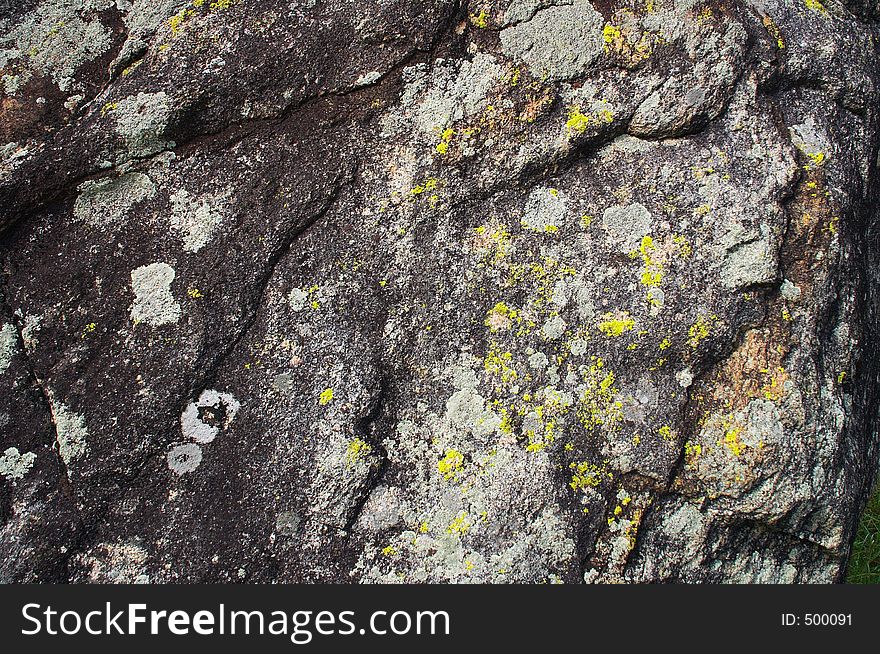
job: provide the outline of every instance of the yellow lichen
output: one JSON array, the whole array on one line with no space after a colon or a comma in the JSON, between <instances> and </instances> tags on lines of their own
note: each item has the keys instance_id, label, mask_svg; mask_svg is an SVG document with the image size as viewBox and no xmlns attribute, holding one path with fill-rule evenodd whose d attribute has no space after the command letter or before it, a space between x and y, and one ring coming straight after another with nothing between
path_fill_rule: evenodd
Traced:
<instances>
[{"instance_id":1,"label":"yellow lichen","mask_svg":"<svg viewBox=\"0 0 880 654\"><path fill-rule=\"evenodd\" d=\"M488 22L489 14L485 9L481 9L478 14L472 14L469 16L471 24L478 28L483 29L488 28Z\"/></svg>"},{"instance_id":2,"label":"yellow lichen","mask_svg":"<svg viewBox=\"0 0 880 654\"><path fill-rule=\"evenodd\" d=\"M372 452L372 448L367 442L360 438L356 438L348 443L346 454L346 461L348 466L352 465L371 453Z\"/></svg>"},{"instance_id":3,"label":"yellow lichen","mask_svg":"<svg viewBox=\"0 0 880 654\"><path fill-rule=\"evenodd\" d=\"M439 472L447 480L451 480L455 478L462 469L464 464L464 457L462 453L453 449L449 449L446 453L444 457L438 461L437 467Z\"/></svg>"},{"instance_id":4,"label":"yellow lichen","mask_svg":"<svg viewBox=\"0 0 880 654\"><path fill-rule=\"evenodd\" d=\"M447 528L447 533L454 534L463 535L470 529L471 525L465 512L461 512L456 518L454 518Z\"/></svg>"},{"instance_id":5,"label":"yellow lichen","mask_svg":"<svg viewBox=\"0 0 880 654\"><path fill-rule=\"evenodd\" d=\"M499 302L488 312L484 323L489 328L492 333L503 329L507 329L516 321L521 322L522 320L518 311L509 307L503 302Z\"/></svg>"},{"instance_id":6,"label":"yellow lichen","mask_svg":"<svg viewBox=\"0 0 880 654\"><path fill-rule=\"evenodd\" d=\"M616 399L619 390L614 386L615 378L613 371L606 369L602 359L594 357L592 365L582 374L586 387L581 395L577 411L577 416L580 422L588 431L601 426L610 427L622 420L622 402Z\"/></svg>"},{"instance_id":7,"label":"yellow lichen","mask_svg":"<svg viewBox=\"0 0 880 654\"><path fill-rule=\"evenodd\" d=\"M692 348L697 348L702 340L708 337L712 329L713 323L716 319L716 316L707 316L701 313L689 329L689 343Z\"/></svg>"},{"instance_id":8,"label":"yellow lichen","mask_svg":"<svg viewBox=\"0 0 880 654\"><path fill-rule=\"evenodd\" d=\"M569 486L576 491L580 491L599 486L609 473L607 471L607 465L599 466L586 461L572 463L568 466L573 472Z\"/></svg>"},{"instance_id":9,"label":"yellow lichen","mask_svg":"<svg viewBox=\"0 0 880 654\"><path fill-rule=\"evenodd\" d=\"M484 369L491 375L500 379L505 384L517 379L518 375L515 369L510 366L512 359L512 353L509 351L500 351L498 343L492 342L489 351L484 359Z\"/></svg>"},{"instance_id":10,"label":"yellow lichen","mask_svg":"<svg viewBox=\"0 0 880 654\"><path fill-rule=\"evenodd\" d=\"M600 316L600 321L597 326L602 333L609 337L619 337L634 328L636 322L631 318L630 313L623 311L605 313Z\"/></svg>"},{"instance_id":11,"label":"yellow lichen","mask_svg":"<svg viewBox=\"0 0 880 654\"><path fill-rule=\"evenodd\" d=\"M776 40L777 47L780 49L785 49L785 42L781 31L771 17L765 15L762 19L763 24L768 33Z\"/></svg>"},{"instance_id":12,"label":"yellow lichen","mask_svg":"<svg viewBox=\"0 0 880 654\"><path fill-rule=\"evenodd\" d=\"M614 113L609 109L602 109L596 114L586 114L582 112L581 107L574 106L569 108L566 124L567 134L570 136L576 136L585 132L589 127L612 123L614 119Z\"/></svg>"},{"instance_id":13,"label":"yellow lichen","mask_svg":"<svg viewBox=\"0 0 880 654\"><path fill-rule=\"evenodd\" d=\"M328 387L320 393L319 398L319 405L324 406L330 403L334 398L334 393L333 389Z\"/></svg>"},{"instance_id":14,"label":"yellow lichen","mask_svg":"<svg viewBox=\"0 0 880 654\"><path fill-rule=\"evenodd\" d=\"M455 130L451 128L447 128L441 132L440 140L435 147L436 152L441 155L445 155L448 151L452 140L455 135Z\"/></svg>"}]
</instances>

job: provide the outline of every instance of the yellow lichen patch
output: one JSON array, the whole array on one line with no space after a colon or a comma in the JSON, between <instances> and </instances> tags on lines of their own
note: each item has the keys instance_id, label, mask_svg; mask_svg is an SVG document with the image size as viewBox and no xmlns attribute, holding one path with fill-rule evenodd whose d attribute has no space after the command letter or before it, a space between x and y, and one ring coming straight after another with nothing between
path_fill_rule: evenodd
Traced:
<instances>
[{"instance_id":1,"label":"yellow lichen patch","mask_svg":"<svg viewBox=\"0 0 880 654\"><path fill-rule=\"evenodd\" d=\"M672 240L673 244L676 246L678 255L684 259L690 258L693 253L693 249L686 237L679 235L673 235Z\"/></svg>"},{"instance_id":2,"label":"yellow lichen patch","mask_svg":"<svg viewBox=\"0 0 880 654\"><path fill-rule=\"evenodd\" d=\"M481 9L479 13L469 15L469 17L471 24L480 29L484 29L488 27L489 13L485 9Z\"/></svg>"},{"instance_id":3,"label":"yellow lichen patch","mask_svg":"<svg viewBox=\"0 0 880 654\"><path fill-rule=\"evenodd\" d=\"M584 133L588 128L612 123L614 119L614 113L607 107L600 110L596 113L586 114L582 112L581 107L574 106L569 108L566 124L566 131L569 136L576 136Z\"/></svg>"},{"instance_id":4,"label":"yellow lichen patch","mask_svg":"<svg viewBox=\"0 0 880 654\"><path fill-rule=\"evenodd\" d=\"M804 0L804 4L806 8L819 13L826 14L828 13L827 9L820 0Z\"/></svg>"},{"instance_id":5,"label":"yellow lichen patch","mask_svg":"<svg viewBox=\"0 0 880 654\"><path fill-rule=\"evenodd\" d=\"M714 315L708 316L704 314L700 314L695 321L690 327L688 333L689 339L688 341L692 348L697 348L701 342L709 336L714 323L718 317Z\"/></svg>"},{"instance_id":6,"label":"yellow lichen patch","mask_svg":"<svg viewBox=\"0 0 880 654\"><path fill-rule=\"evenodd\" d=\"M569 485L574 491L581 491L599 486L606 478L610 478L611 476L607 469L607 463L599 466L586 461L570 463L569 467L572 471L572 476Z\"/></svg>"},{"instance_id":7,"label":"yellow lichen patch","mask_svg":"<svg viewBox=\"0 0 880 654\"><path fill-rule=\"evenodd\" d=\"M498 302L494 307L487 312L487 316L483 324L493 332L509 329L514 322L522 322L522 318L516 310L510 308L503 302Z\"/></svg>"},{"instance_id":8,"label":"yellow lichen patch","mask_svg":"<svg viewBox=\"0 0 880 654\"><path fill-rule=\"evenodd\" d=\"M324 406L330 403L334 398L334 393L333 389L328 387L320 393L319 398L319 405Z\"/></svg>"},{"instance_id":9,"label":"yellow lichen patch","mask_svg":"<svg viewBox=\"0 0 880 654\"><path fill-rule=\"evenodd\" d=\"M192 9L182 9L182 10L168 19L167 23L172 34L175 38L180 33L182 25L188 18L192 17L195 13Z\"/></svg>"},{"instance_id":10,"label":"yellow lichen patch","mask_svg":"<svg viewBox=\"0 0 880 654\"><path fill-rule=\"evenodd\" d=\"M781 49L785 49L785 42L781 31L771 17L767 16L763 16L762 22L769 35L775 40L778 48Z\"/></svg>"},{"instance_id":11,"label":"yellow lichen patch","mask_svg":"<svg viewBox=\"0 0 880 654\"><path fill-rule=\"evenodd\" d=\"M701 444L688 441L685 444L685 458L688 466L695 466L702 453L702 448Z\"/></svg>"},{"instance_id":12,"label":"yellow lichen patch","mask_svg":"<svg viewBox=\"0 0 880 654\"><path fill-rule=\"evenodd\" d=\"M741 457L747 447L740 439L742 427L734 422L731 415L721 424L724 431L722 439L717 443L719 446L723 445L734 457Z\"/></svg>"},{"instance_id":13,"label":"yellow lichen patch","mask_svg":"<svg viewBox=\"0 0 880 654\"><path fill-rule=\"evenodd\" d=\"M710 6L705 6L696 17L698 22L705 22L710 21L715 18L714 12Z\"/></svg>"},{"instance_id":14,"label":"yellow lichen patch","mask_svg":"<svg viewBox=\"0 0 880 654\"><path fill-rule=\"evenodd\" d=\"M436 152L441 155L445 155L448 151L452 140L455 135L455 130L451 128L447 128L441 132L440 139L435 148Z\"/></svg>"},{"instance_id":15,"label":"yellow lichen patch","mask_svg":"<svg viewBox=\"0 0 880 654\"><path fill-rule=\"evenodd\" d=\"M535 405L530 404L524 396L526 403L519 407L518 414L528 414L534 426L524 431L523 435L527 442L526 452L535 453L542 451L548 447L556 440L560 427L560 420L569 412L571 402L564 399L562 394L554 388L549 387L542 390L543 402Z\"/></svg>"},{"instance_id":16,"label":"yellow lichen patch","mask_svg":"<svg viewBox=\"0 0 880 654\"><path fill-rule=\"evenodd\" d=\"M410 195L415 197L423 194L432 192L440 188L442 182L439 179L431 177L432 178L426 178L423 182L416 185L410 190Z\"/></svg>"},{"instance_id":17,"label":"yellow lichen patch","mask_svg":"<svg viewBox=\"0 0 880 654\"><path fill-rule=\"evenodd\" d=\"M658 433L665 441L672 442L676 442L676 434L669 425L663 425L658 429Z\"/></svg>"},{"instance_id":18,"label":"yellow lichen patch","mask_svg":"<svg viewBox=\"0 0 880 654\"><path fill-rule=\"evenodd\" d=\"M784 396L785 392L784 384L788 379L788 375L784 367L778 366L772 371L768 368L763 368L759 371L765 381L760 392L763 398L770 401L779 401Z\"/></svg>"},{"instance_id":19,"label":"yellow lichen patch","mask_svg":"<svg viewBox=\"0 0 880 654\"><path fill-rule=\"evenodd\" d=\"M392 545L388 545L381 550L383 555L383 556L390 557L396 556L398 552L396 548Z\"/></svg>"},{"instance_id":20,"label":"yellow lichen patch","mask_svg":"<svg viewBox=\"0 0 880 654\"><path fill-rule=\"evenodd\" d=\"M663 266L658 260L654 258L654 254L657 249L653 239L650 235L645 235L642 239L639 250L639 255L642 261L643 265L640 275L640 283L644 286L649 287L659 287L662 281L664 270Z\"/></svg>"},{"instance_id":21,"label":"yellow lichen patch","mask_svg":"<svg viewBox=\"0 0 880 654\"><path fill-rule=\"evenodd\" d=\"M577 410L577 417L582 426L589 431L601 426L610 427L622 420L622 402L616 399L619 390L615 387L615 377L614 372L605 368L604 361L600 358L594 357L591 366L584 371L582 375L586 387L581 396Z\"/></svg>"},{"instance_id":22,"label":"yellow lichen patch","mask_svg":"<svg viewBox=\"0 0 880 654\"><path fill-rule=\"evenodd\" d=\"M204 297L203 293L197 288L192 287L187 290L187 294L190 298L195 299L199 299Z\"/></svg>"},{"instance_id":23,"label":"yellow lichen patch","mask_svg":"<svg viewBox=\"0 0 880 654\"><path fill-rule=\"evenodd\" d=\"M127 77L143 64L144 60L142 59L137 61L136 61L130 65L125 68L121 73L123 77Z\"/></svg>"},{"instance_id":24,"label":"yellow lichen patch","mask_svg":"<svg viewBox=\"0 0 880 654\"><path fill-rule=\"evenodd\" d=\"M86 325L83 330L82 334L82 338L85 338L92 334L96 331L97 325L94 321Z\"/></svg>"},{"instance_id":25,"label":"yellow lichen patch","mask_svg":"<svg viewBox=\"0 0 880 654\"><path fill-rule=\"evenodd\" d=\"M509 351L501 351L500 347L497 342L492 342L489 351L484 359L484 369L490 375L499 379L504 384L514 381L518 378L518 374L514 368L510 365L512 361L512 353Z\"/></svg>"},{"instance_id":26,"label":"yellow lichen patch","mask_svg":"<svg viewBox=\"0 0 880 654\"><path fill-rule=\"evenodd\" d=\"M633 329L635 325L635 321L627 311L619 311L612 312L608 312L600 316L600 320L597 326L598 330L608 337L619 337Z\"/></svg>"},{"instance_id":27,"label":"yellow lichen patch","mask_svg":"<svg viewBox=\"0 0 880 654\"><path fill-rule=\"evenodd\" d=\"M346 462L348 466L354 465L356 463L372 452L372 447L367 442L360 438L356 438L349 442L346 452Z\"/></svg>"},{"instance_id":28,"label":"yellow lichen patch","mask_svg":"<svg viewBox=\"0 0 880 654\"><path fill-rule=\"evenodd\" d=\"M606 51L614 50L618 50L622 47L620 44L624 39L623 34L620 28L612 24L608 23L603 27L603 38L605 45Z\"/></svg>"},{"instance_id":29,"label":"yellow lichen patch","mask_svg":"<svg viewBox=\"0 0 880 654\"><path fill-rule=\"evenodd\" d=\"M453 449L449 449L446 453L444 457L438 461L437 468L441 475L447 480L452 480L462 471L464 464L464 457L462 453Z\"/></svg>"},{"instance_id":30,"label":"yellow lichen patch","mask_svg":"<svg viewBox=\"0 0 880 654\"><path fill-rule=\"evenodd\" d=\"M827 153L820 151L815 152L805 152L805 154L810 161L810 163L805 166L805 170L811 170L815 168L821 167L826 162L827 158Z\"/></svg>"},{"instance_id":31,"label":"yellow lichen patch","mask_svg":"<svg viewBox=\"0 0 880 654\"><path fill-rule=\"evenodd\" d=\"M649 32L645 32L638 28L631 20L632 14L628 12L622 12L616 15L621 19L621 24L605 23L602 34L605 52L610 55L617 57L619 62L628 68L634 66L651 56L655 44L664 42L660 36Z\"/></svg>"},{"instance_id":32,"label":"yellow lichen patch","mask_svg":"<svg viewBox=\"0 0 880 654\"><path fill-rule=\"evenodd\" d=\"M480 225L474 230L475 234L475 245L477 250L483 254L482 258L481 265L494 267L499 265L510 252L512 240L510 234L504 226L499 224Z\"/></svg>"},{"instance_id":33,"label":"yellow lichen patch","mask_svg":"<svg viewBox=\"0 0 880 654\"><path fill-rule=\"evenodd\" d=\"M447 528L447 533L451 534L464 535L471 528L471 524L466 513L462 512L455 518L454 518Z\"/></svg>"},{"instance_id":34,"label":"yellow lichen patch","mask_svg":"<svg viewBox=\"0 0 880 654\"><path fill-rule=\"evenodd\" d=\"M696 217L703 217L707 215L711 212L711 206L707 204L703 204L694 209L693 214Z\"/></svg>"}]
</instances>

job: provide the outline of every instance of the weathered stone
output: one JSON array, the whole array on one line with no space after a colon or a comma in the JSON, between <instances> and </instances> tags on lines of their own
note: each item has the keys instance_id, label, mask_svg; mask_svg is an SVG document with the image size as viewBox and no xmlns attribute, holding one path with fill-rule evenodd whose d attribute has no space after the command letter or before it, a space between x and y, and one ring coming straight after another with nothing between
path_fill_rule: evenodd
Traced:
<instances>
[{"instance_id":1,"label":"weathered stone","mask_svg":"<svg viewBox=\"0 0 880 654\"><path fill-rule=\"evenodd\" d=\"M535 0L462 4L440 0L371 2L30 0L0 12L0 236L3 276L0 316L0 581L165 582L197 581L566 582L836 582L843 577L858 515L877 471L880 173L880 6L864 0L843 3Z\"/></svg>"}]
</instances>

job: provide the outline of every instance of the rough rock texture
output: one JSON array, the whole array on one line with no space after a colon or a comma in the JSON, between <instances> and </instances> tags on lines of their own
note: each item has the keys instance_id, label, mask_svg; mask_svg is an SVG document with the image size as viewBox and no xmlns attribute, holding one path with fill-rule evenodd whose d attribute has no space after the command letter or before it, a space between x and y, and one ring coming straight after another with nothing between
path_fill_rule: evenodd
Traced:
<instances>
[{"instance_id":1,"label":"rough rock texture","mask_svg":"<svg viewBox=\"0 0 880 654\"><path fill-rule=\"evenodd\" d=\"M633 1L259 0L26 0L0 3L0 219L3 269L0 337L0 581L830 582L842 579L857 517L876 472L878 445L880 3L870 0Z\"/></svg>"}]
</instances>

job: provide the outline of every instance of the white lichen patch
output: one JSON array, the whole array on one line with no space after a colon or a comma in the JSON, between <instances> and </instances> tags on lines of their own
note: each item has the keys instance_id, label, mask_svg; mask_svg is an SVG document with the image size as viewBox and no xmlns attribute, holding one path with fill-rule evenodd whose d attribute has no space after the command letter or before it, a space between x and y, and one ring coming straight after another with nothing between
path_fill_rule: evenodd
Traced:
<instances>
[{"instance_id":1,"label":"white lichen patch","mask_svg":"<svg viewBox=\"0 0 880 654\"><path fill-rule=\"evenodd\" d=\"M640 203L634 203L626 206L618 205L610 207L603 212L602 225L611 240L616 244L619 251L627 253L637 250L643 237L651 232L652 216L648 209Z\"/></svg>"},{"instance_id":2,"label":"white lichen patch","mask_svg":"<svg viewBox=\"0 0 880 654\"><path fill-rule=\"evenodd\" d=\"M18 340L17 332L14 326L10 323L5 323L0 331L0 374L4 373L8 368L11 363L14 354L17 348Z\"/></svg>"},{"instance_id":3,"label":"white lichen patch","mask_svg":"<svg viewBox=\"0 0 880 654\"><path fill-rule=\"evenodd\" d=\"M565 201L561 193L555 189L549 188L536 188L530 194L527 200L521 224L527 229L540 232L555 233L564 223L566 211Z\"/></svg>"},{"instance_id":4,"label":"white lichen patch","mask_svg":"<svg viewBox=\"0 0 880 654\"><path fill-rule=\"evenodd\" d=\"M308 293L306 290L299 288L293 288L287 297L292 310L297 312L305 309L308 303Z\"/></svg>"},{"instance_id":5,"label":"white lichen patch","mask_svg":"<svg viewBox=\"0 0 880 654\"><path fill-rule=\"evenodd\" d=\"M225 212L225 196L208 195L194 199L186 190L179 190L170 196L171 208L171 214L169 220L171 226L180 237L183 243L184 249L189 252L197 252L209 243L224 220Z\"/></svg>"},{"instance_id":6,"label":"white lichen patch","mask_svg":"<svg viewBox=\"0 0 880 654\"><path fill-rule=\"evenodd\" d=\"M125 141L129 155L133 157L147 157L175 146L173 141L165 140L165 134L172 112L171 100L165 92L153 93L141 93L118 101L112 111L115 118L117 132Z\"/></svg>"},{"instance_id":7,"label":"white lichen patch","mask_svg":"<svg viewBox=\"0 0 880 654\"><path fill-rule=\"evenodd\" d=\"M570 5L550 7L539 11L528 20L502 30L500 34L501 44L506 55L529 66L534 76L557 80L570 79L584 74L604 51L603 29L604 19L587 0L574 0Z\"/></svg>"},{"instance_id":8,"label":"white lichen patch","mask_svg":"<svg viewBox=\"0 0 880 654\"><path fill-rule=\"evenodd\" d=\"M182 433L184 437L203 444L212 442L217 436L221 429L225 429L232 423L240 408L240 403L230 394L211 389L207 389L202 392L197 401L189 404L181 416L180 420Z\"/></svg>"},{"instance_id":9,"label":"white lichen patch","mask_svg":"<svg viewBox=\"0 0 880 654\"><path fill-rule=\"evenodd\" d=\"M0 459L0 474L8 480L13 481L23 479L26 474L30 471L36 459L36 455L30 452L20 453L16 447L11 447L6 449Z\"/></svg>"},{"instance_id":10,"label":"white lichen patch","mask_svg":"<svg viewBox=\"0 0 880 654\"><path fill-rule=\"evenodd\" d=\"M131 276L135 300L130 309L130 317L137 324L143 322L154 327L177 322L181 314L180 304L176 301L171 293L170 286L175 277L175 271L171 266L165 263L159 262L140 267L132 271Z\"/></svg>"},{"instance_id":11,"label":"white lichen patch","mask_svg":"<svg viewBox=\"0 0 880 654\"><path fill-rule=\"evenodd\" d=\"M558 315L553 315L542 326L541 333L544 338L548 340L554 340L562 337L567 326L564 320Z\"/></svg>"},{"instance_id":12,"label":"white lichen patch","mask_svg":"<svg viewBox=\"0 0 880 654\"><path fill-rule=\"evenodd\" d=\"M461 366L455 366L450 373L456 389L446 401L446 409L445 422L450 428L450 432L454 434L463 430L478 436L486 436L493 433L500 426L501 418L486 406L486 400L477 390L477 378L474 370Z\"/></svg>"},{"instance_id":13,"label":"white lichen patch","mask_svg":"<svg viewBox=\"0 0 880 654\"><path fill-rule=\"evenodd\" d=\"M52 400L52 408L56 432L56 440L59 454L67 467L88 452L88 431L83 416L72 411L63 403Z\"/></svg>"},{"instance_id":14,"label":"white lichen patch","mask_svg":"<svg viewBox=\"0 0 880 654\"><path fill-rule=\"evenodd\" d=\"M417 128L423 133L432 134L437 130L476 113L485 106L487 93L502 77L503 69L490 54L479 53L471 60L454 61L438 60L430 71L422 64L404 70L404 77L408 82L400 99L405 109L411 106Z\"/></svg>"},{"instance_id":15,"label":"white lichen patch","mask_svg":"<svg viewBox=\"0 0 880 654\"><path fill-rule=\"evenodd\" d=\"M155 195L156 187L147 175L140 173L128 173L116 178L85 182L79 186L79 195L74 204L74 215L77 219L92 225L100 227L115 225L122 222L136 204Z\"/></svg>"},{"instance_id":16,"label":"white lichen patch","mask_svg":"<svg viewBox=\"0 0 880 654\"><path fill-rule=\"evenodd\" d=\"M192 443L176 445L169 450L167 457L167 463L170 470L180 476L192 472L198 468L202 461L203 456L201 448L196 444Z\"/></svg>"},{"instance_id":17,"label":"white lichen patch","mask_svg":"<svg viewBox=\"0 0 880 654\"><path fill-rule=\"evenodd\" d=\"M356 88L373 85L381 79L382 73L378 71L372 71L362 75L354 82L353 86Z\"/></svg>"}]
</instances>

